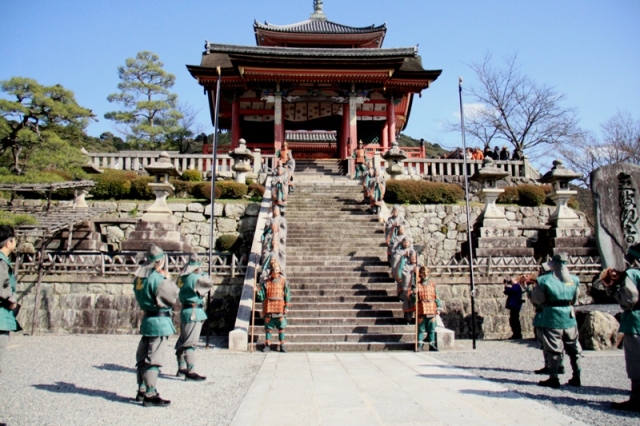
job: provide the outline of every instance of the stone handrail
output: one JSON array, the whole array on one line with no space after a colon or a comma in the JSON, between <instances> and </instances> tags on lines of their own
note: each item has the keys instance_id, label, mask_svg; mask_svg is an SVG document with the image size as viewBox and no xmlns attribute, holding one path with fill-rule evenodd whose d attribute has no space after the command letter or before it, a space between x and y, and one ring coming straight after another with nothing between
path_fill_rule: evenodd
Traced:
<instances>
[{"instance_id":1,"label":"stone handrail","mask_svg":"<svg viewBox=\"0 0 640 426\"><path fill-rule=\"evenodd\" d=\"M160 151L122 151L115 153L88 153L91 163L98 168L102 168L123 170L140 171L153 162L157 161ZM168 152L172 164L180 171L190 170L191 169L205 172L211 170L212 158L211 154L180 154L176 152ZM217 172L231 172L233 164L233 158L227 154L217 154ZM274 164L274 155L262 155L258 158L264 158L267 167L272 168ZM258 160L254 165L254 171L258 172L260 168L260 161Z\"/></svg>"},{"instance_id":2,"label":"stone handrail","mask_svg":"<svg viewBox=\"0 0 640 426\"><path fill-rule=\"evenodd\" d=\"M248 351L248 335L250 327L251 315L254 307L253 303L255 295L255 288L260 262L262 248L261 235L268 217L268 212L271 205L271 180L268 178L265 184L265 189L256 225L255 231L248 262L246 269L246 273L234 328L229 334L229 341L228 346L231 350Z\"/></svg>"},{"instance_id":3,"label":"stone handrail","mask_svg":"<svg viewBox=\"0 0 640 426\"><path fill-rule=\"evenodd\" d=\"M464 159L432 159L410 158L401 163L405 170L404 175L415 175L437 177L462 177L464 174ZM531 166L530 162L526 158L521 161L494 161L495 166L509 173L509 177L516 177L534 179L538 179L540 176L539 172ZM468 176L472 175L484 165L481 160L467 160ZM386 168L386 161L377 153L373 158L374 165L379 168ZM354 171L353 159L349 159L349 170Z\"/></svg>"}]
</instances>

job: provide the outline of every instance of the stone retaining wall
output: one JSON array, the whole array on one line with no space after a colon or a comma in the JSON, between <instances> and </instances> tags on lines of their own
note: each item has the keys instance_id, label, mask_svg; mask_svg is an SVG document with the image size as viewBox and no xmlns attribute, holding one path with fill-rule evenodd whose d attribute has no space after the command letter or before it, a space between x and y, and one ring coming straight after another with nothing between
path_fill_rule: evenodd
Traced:
<instances>
[{"instance_id":1,"label":"stone retaining wall","mask_svg":"<svg viewBox=\"0 0 640 426\"><path fill-rule=\"evenodd\" d=\"M63 276L45 276L41 285L37 333L59 333L134 334L138 333L142 315L134 296L131 277L105 277L80 275L67 275ZM212 335L226 335L234 326L244 277L214 277L214 286L211 293L211 304L208 312ZM33 286L20 302L22 306L18 319L25 331L31 334L36 290ZM17 290L19 296L36 281L37 276L25 276L20 279ZM180 323L178 307L175 308L173 318L178 329Z\"/></svg>"},{"instance_id":2,"label":"stone retaining wall","mask_svg":"<svg viewBox=\"0 0 640 426\"><path fill-rule=\"evenodd\" d=\"M461 252L461 245L467 241L467 221L466 206L460 205L406 205L400 206L409 225L407 233L413 237L414 243L424 247L423 254L435 259L451 259ZM509 226L520 228L520 235L527 237L533 246L538 237L538 229L546 225L550 215L555 210L555 206L526 207L507 205L500 207L504 209ZM471 206L470 220L472 229L483 208L477 206ZM584 229L589 230L584 213L576 211L582 220Z\"/></svg>"}]
</instances>

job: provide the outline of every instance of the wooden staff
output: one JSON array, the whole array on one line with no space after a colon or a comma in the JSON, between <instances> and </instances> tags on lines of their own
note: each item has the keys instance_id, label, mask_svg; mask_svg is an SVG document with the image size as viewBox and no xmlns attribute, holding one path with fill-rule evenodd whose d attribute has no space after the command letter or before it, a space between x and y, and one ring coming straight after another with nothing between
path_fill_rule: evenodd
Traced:
<instances>
[{"instance_id":1,"label":"wooden staff","mask_svg":"<svg viewBox=\"0 0 640 426\"><path fill-rule=\"evenodd\" d=\"M255 317L255 297L257 281L257 272L254 276L252 303L252 307L250 323L251 332L250 335L250 352L252 353L254 349L254 339ZM256 268L256 272L259 269L257 268Z\"/></svg>"},{"instance_id":2,"label":"wooden staff","mask_svg":"<svg viewBox=\"0 0 640 426\"><path fill-rule=\"evenodd\" d=\"M419 307L418 309L419 301L419 289L418 287L420 283L420 272L418 267L416 267L417 271L416 276L416 290L415 319L415 352L418 352L418 344L419 332L418 328L419 314Z\"/></svg>"}]
</instances>

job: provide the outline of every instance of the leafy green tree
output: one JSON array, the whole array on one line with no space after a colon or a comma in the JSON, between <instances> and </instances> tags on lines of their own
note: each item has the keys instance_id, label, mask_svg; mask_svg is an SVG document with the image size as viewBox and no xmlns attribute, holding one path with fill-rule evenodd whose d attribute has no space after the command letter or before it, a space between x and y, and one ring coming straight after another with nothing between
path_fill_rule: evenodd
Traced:
<instances>
[{"instance_id":1,"label":"leafy green tree","mask_svg":"<svg viewBox=\"0 0 640 426\"><path fill-rule=\"evenodd\" d=\"M90 110L77 104L73 92L65 89L60 85L46 86L41 85L31 78L15 77L8 80L0 81L0 90L8 95L10 99L0 98L0 155L11 152L10 170L16 174L22 174L28 157L33 156L38 151L49 151L52 147L70 149L69 143L63 138L71 133L78 132L83 133L90 120L95 117ZM75 153L71 150L66 154L72 156L65 160L66 165L68 160L73 162L79 153ZM45 165L52 165L53 161L48 161ZM37 163L41 168L43 163Z\"/></svg>"},{"instance_id":2,"label":"leafy green tree","mask_svg":"<svg viewBox=\"0 0 640 426\"><path fill-rule=\"evenodd\" d=\"M121 104L124 109L106 113L105 118L116 122L120 132L126 136L127 142L136 147L156 147L166 141L166 135L176 131L180 128L179 121L183 115L178 109L177 95L169 91L175 83L175 76L163 70L163 64L157 55L148 51L142 51L137 54L135 58L128 58L123 66L118 67L118 74L121 81L118 85L119 93L110 94L107 98L109 102Z\"/></svg>"}]
</instances>

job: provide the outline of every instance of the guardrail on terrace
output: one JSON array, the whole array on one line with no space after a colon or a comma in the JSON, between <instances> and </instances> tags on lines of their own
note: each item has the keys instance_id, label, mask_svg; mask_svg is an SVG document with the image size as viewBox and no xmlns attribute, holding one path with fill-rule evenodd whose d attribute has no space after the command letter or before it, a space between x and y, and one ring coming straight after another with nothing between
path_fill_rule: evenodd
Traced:
<instances>
[{"instance_id":1,"label":"guardrail on terrace","mask_svg":"<svg viewBox=\"0 0 640 426\"><path fill-rule=\"evenodd\" d=\"M124 276L133 274L145 259L139 252L116 252L106 253L102 252L64 251L46 251L43 266L48 276L54 274L58 275L74 273L108 276ZM211 275L236 277L244 275L247 270L246 260L238 259L233 253L213 252L212 270ZM40 251L32 254L18 252L15 265L17 275L37 274L40 260ZM167 252L167 271L172 274L179 274L189 258L189 253L177 252ZM207 252L199 254L204 268L208 270L209 257Z\"/></svg>"}]
</instances>

